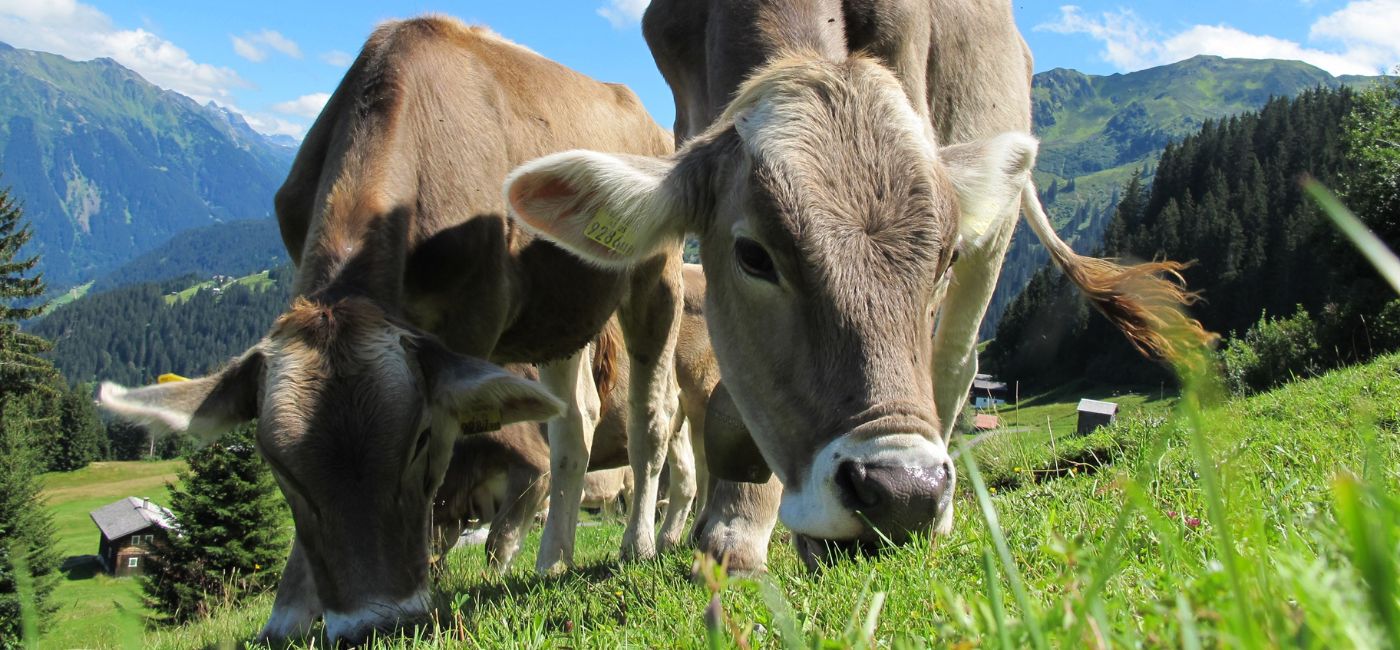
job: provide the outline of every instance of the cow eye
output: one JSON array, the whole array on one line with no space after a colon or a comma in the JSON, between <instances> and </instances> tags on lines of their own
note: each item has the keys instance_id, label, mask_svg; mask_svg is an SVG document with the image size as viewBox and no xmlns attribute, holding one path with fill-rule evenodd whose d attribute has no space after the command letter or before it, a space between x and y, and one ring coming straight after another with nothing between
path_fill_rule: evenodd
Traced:
<instances>
[{"instance_id":1,"label":"cow eye","mask_svg":"<svg viewBox=\"0 0 1400 650\"><path fill-rule=\"evenodd\" d=\"M777 273L773 260L762 246L753 240L743 237L738 237L735 242L735 255L739 266L743 272L752 277L773 283L778 281Z\"/></svg>"}]
</instances>

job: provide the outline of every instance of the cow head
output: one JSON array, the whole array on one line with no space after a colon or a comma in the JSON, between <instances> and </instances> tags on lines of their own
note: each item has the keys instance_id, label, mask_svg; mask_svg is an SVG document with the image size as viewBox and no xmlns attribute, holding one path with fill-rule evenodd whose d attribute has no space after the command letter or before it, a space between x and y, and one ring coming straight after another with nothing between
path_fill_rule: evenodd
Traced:
<instances>
[{"instance_id":1,"label":"cow head","mask_svg":"<svg viewBox=\"0 0 1400 650\"><path fill-rule=\"evenodd\" d=\"M306 557L330 638L355 638L426 612L430 501L441 483L458 433L492 429L513 421L546 419L558 413L563 405L538 384L510 374L491 364L452 353L432 338L388 316L372 301L353 298L320 305L300 298L276 323L268 336L221 372L199 379L130 390L108 383L99 391L102 405L118 416L165 430L187 431L207 442L233 426L257 418L257 442L293 512L297 539ZM267 637L305 628L311 621L289 621L286 613L274 612L272 620L287 630L265 629Z\"/></svg>"},{"instance_id":2,"label":"cow head","mask_svg":"<svg viewBox=\"0 0 1400 650\"><path fill-rule=\"evenodd\" d=\"M799 58L780 59L746 81L722 119L669 160L576 151L547 156L516 169L506 182L506 198L516 218L598 265L624 268L689 234L698 235L707 287L706 314L713 345L732 403L766 463L785 486L779 517L793 531L815 539L871 542L929 531L950 509L955 474L935 415L931 337L959 238L980 239L1016 200L1032 165L1037 142L1018 132L966 145L937 148L929 122L914 111L894 76L870 59L855 57L838 62ZM722 476L764 476L730 464L748 461L709 453L711 468Z\"/></svg>"}]
</instances>

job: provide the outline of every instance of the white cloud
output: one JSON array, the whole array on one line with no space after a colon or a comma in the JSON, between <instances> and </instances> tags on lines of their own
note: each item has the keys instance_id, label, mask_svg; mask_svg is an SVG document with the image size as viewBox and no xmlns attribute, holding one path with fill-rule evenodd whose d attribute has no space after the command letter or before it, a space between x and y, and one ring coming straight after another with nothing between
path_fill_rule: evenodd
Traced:
<instances>
[{"instance_id":1,"label":"white cloud","mask_svg":"<svg viewBox=\"0 0 1400 650\"><path fill-rule=\"evenodd\" d=\"M241 57L254 62L262 62L266 57L266 53L248 40L237 36L231 36L232 44L235 52Z\"/></svg>"},{"instance_id":2,"label":"white cloud","mask_svg":"<svg viewBox=\"0 0 1400 650\"><path fill-rule=\"evenodd\" d=\"M0 40L16 47L50 52L79 60L108 57L137 72L154 84L177 91L203 103L212 100L228 102L233 88L248 86L233 69L195 62L183 49L145 29L124 30L116 28L109 17L94 7L72 0L0 0Z\"/></svg>"},{"instance_id":3,"label":"white cloud","mask_svg":"<svg viewBox=\"0 0 1400 650\"><path fill-rule=\"evenodd\" d=\"M287 135L299 139L303 137L307 128L305 124L284 119L279 117L262 114L249 113L232 109L240 113L254 130L267 135Z\"/></svg>"},{"instance_id":4,"label":"white cloud","mask_svg":"<svg viewBox=\"0 0 1400 650\"><path fill-rule=\"evenodd\" d=\"M648 5L650 0L609 0L609 5L598 8L597 13L606 19L617 29L623 29L639 22Z\"/></svg>"},{"instance_id":5,"label":"white cloud","mask_svg":"<svg viewBox=\"0 0 1400 650\"><path fill-rule=\"evenodd\" d=\"M330 93L313 93L273 105L271 109L280 113L307 118L314 118L319 114L330 97Z\"/></svg>"},{"instance_id":6,"label":"white cloud","mask_svg":"<svg viewBox=\"0 0 1400 650\"><path fill-rule=\"evenodd\" d=\"M252 62L260 62L266 59L269 49L299 60L303 56L298 44L275 30L264 29L256 33L246 33L242 36L230 35L234 51L240 56Z\"/></svg>"},{"instance_id":7,"label":"white cloud","mask_svg":"<svg viewBox=\"0 0 1400 650\"><path fill-rule=\"evenodd\" d=\"M331 50L321 54L320 59L326 64L337 67L347 67L353 62L354 58L352 54L337 50Z\"/></svg>"},{"instance_id":8,"label":"white cloud","mask_svg":"<svg viewBox=\"0 0 1400 650\"><path fill-rule=\"evenodd\" d=\"M1400 0L1353 0L1340 10L1318 20L1311 26L1310 42L1339 43L1341 48L1308 47L1296 42L1271 36L1253 34L1225 25L1195 25L1173 34L1164 35L1141 19L1130 8L1105 12L1096 17L1086 16L1078 6L1062 5L1058 20L1036 26L1034 30L1068 34L1085 34L1103 44L1102 58L1122 70L1134 70L1173 62L1201 54L1243 58L1267 58L1301 60L1335 74L1377 74L1400 61Z\"/></svg>"}]
</instances>

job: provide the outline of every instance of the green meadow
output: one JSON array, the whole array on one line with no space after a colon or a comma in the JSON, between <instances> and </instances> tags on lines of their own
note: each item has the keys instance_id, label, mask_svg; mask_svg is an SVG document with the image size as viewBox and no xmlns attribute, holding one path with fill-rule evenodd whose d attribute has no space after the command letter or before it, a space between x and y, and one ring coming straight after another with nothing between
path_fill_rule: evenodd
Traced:
<instances>
[{"instance_id":1,"label":"green meadow","mask_svg":"<svg viewBox=\"0 0 1400 650\"><path fill-rule=\"evenodd\" d=\"M876 555L846 558L815 574L803 570L780 527L773 541L766 577L734 577L680 549L648 562L621 565L614 558L622 531L617 524L580 528L576 570L543 579L529 571L538 535L532 537L516 567L503 577L487 572L480 547L451 552L435 578L437 605L433 620L406 635L377 639L372 647L769 647L796 648L885 647L1240 647L1369 648L1400 647L1400 590L1396 568L1400 539L1400 356L1391 356L1249 398L1213 402L1160 394L1116 396L1126 406L1116 425L1077 437L1066 418L1074 402L1058 394L1023 400L1016 428L962 445L955 531L945 539L917 542ZM151 648L225 647L249 641L271 608L267 595L237 604L225 604L209 619L180 628L151 631L142 641ZM322 639L308 639L293 647L321 647Z\"/></svg>"}]
</instances>

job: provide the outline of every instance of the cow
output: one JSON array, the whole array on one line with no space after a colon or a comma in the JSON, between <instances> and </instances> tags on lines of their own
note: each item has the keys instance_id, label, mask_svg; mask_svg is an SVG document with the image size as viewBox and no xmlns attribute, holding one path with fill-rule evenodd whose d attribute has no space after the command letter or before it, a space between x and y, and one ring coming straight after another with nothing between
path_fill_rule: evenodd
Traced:
<instances>
[{"instance_id":1,"label":"cow","mask_svg":"<svg viewBox=\"0 0 1400 650\"><path fill-rule=\"evenodd\" d=\"M459 439L444 480L435 500L433 519L438 542L453 544L471 518L491 522L485 546L489 567L504 572L517 552L535 514L548 499L542 486L549 469L549 452L546 438L535 425L521 423L495 432ZM658 535L658 548L670 548L680 541L691 504L708 492L703 459L703 441L696 438L704 429L708 398L720 380L703 317L704 277L698 265L686 264L683 269L683 312L675 354L676 378L680 394L680 408L675 417L668 461L666 516ZM626 398L629 374L625 358L615 363L598 361L613 358L614 327L605 328L594 353L594 378L600 392L601 418L596 426L584 491L586 497L590 489L607 494L630 492L631 478L605 474L614 468L625 469L627 458ZM530 369L511 368L524 376L530 376Z\"/></svg>"},{"instance_id":2,"label":"cow","mask_svg":"<svg viewBox=\"0 0 1400 650\"><path fill-rule=\"evenodd\" d=\"M783 520L809 566L819 565L832 545L857 547L904 542L915 534L946 535L951 529L955 472L948 451L950 433L976 371L975 338L1020 210L1057 265L1142 351L1176 358L1207 336L1180 308L1193 298L1180 283L1180 264L1166 261L1127 266L1077 255L1056 236L1036 197L1031 177L1038 142L1029 134L1031 58L1005 0L652 0L642 20L643 33L676 101L675 156L648 158L582 150L545 156L512 172L504 189L514 218L600 267L624 269L687 236L697 237L707 286L706 317L723 380L711 400L705 439L708 470L727 481L716 486L695 528L700 547L738 570L762 570L773 525ZM627 246L612 246L591 233L601 227Z\"/></svg>"},{"instance_id":3,"label":"cow","mask_svg":"<svg viewBox=\"0 0 1400 650\"><path fill-rule=\"evenodd\" d=\"M671 363L681 298L679 246L652 248L633 270L601 269L523 230L507 218L499 187L510 169L532 158L578 146L653 158L673 150L671 135L652 120L633 93L623 86L597 82L479 27L439 16L384 23L375 30L305 138L275 203L282 238L295 266L293 302L264 338L221 372L192 381L130 390L110 384L101 389L101 402L121 416L211 438L234 424L257 418L257 444L292 509L296 537L262 639L303 635L323 616L327 637L352 641L427 613L430 509L457 437L520 421L549 420L552 501L578 502L597 410L586 346L616 313L631 361L629 458L640 482L622 545L625 557L653 556L656 486L676 398ZM577 509L561 508L548 521L536 567L545 573L571 561ZM542 387L492 364L539 363Z\"/></svg>"}]
</instances>

